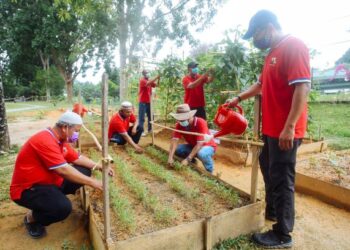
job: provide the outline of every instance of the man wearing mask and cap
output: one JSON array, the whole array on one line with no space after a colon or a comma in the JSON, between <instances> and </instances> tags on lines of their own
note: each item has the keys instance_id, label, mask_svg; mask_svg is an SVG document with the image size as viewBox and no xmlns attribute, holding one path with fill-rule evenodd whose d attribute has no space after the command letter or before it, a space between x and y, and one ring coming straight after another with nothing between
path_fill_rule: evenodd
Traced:
<instances>
[{"instance_id":1,"label":"man wearing mask and cap","mask_svg":"<svg viewBox=\"0 0 350 250\"><path fill-rule=\"evenodd\" d=\"M148 122L148 133L150 133L152 129L151 123L150 123L152 119L151 118L150 104L152 92L152 88L156 87L157 86L157 82L159 82L160 77L159 75L152 79L149 79L149 73L147 70L143 70L142 73L143 77L140 79L139 86L139 109L138 113L139 117L138 118L139 124L143 129L145 117L145 113L147 114ZM145 133L142 135L146 135Z\"/></svg>"},{"instance_id":2,"label":"man wearing mask and cap","mask_svg":"<svg viewBox=\"0 0 350 250\"><path fill-rule=\"evenodd\" d=\"M78 137L78 134L83 122L80 116L74 112L66 111L59 119L54 127L45 129L32 136L22 147L17 157L10 188L10 193L11 199L19 205L31 209L24 218L24 223L29 235L33 238L40 238L46 234L45 226L64 220L70 214L72 207L70 200L65 196L68 194L74 194L77 189L83 185L88 185L102 191L102 182L91 177L91 170L98 169L102 169L102 165L97 163L82 155L80 155L68 144ZM109 168L109 174L114 175L113 170Z\"/></svg>"},{"instance_id":3,"label":"man wearing mask and cap","mask_svg":"<svg viewBox=\"0 0 350 250\"><path fill-rule=\"evenodd\" d=\"M191 110L197 110L196 115L198 117L200 117L206 120L205 102L204 89L204 84L209 83L213 81L213 77L209 75L209 71L200 76L199 72L198 63L194 62L190 62L188 65L188 74L183 79L183 85L185 92L184 99L184 103L188 104Z\"/></svg>"},{"instance_id":4,"label":"man wearing mask and cap","mask_svg":"<svg viewBox=\"0 0 350 250\"><path fill-rule=\"evenodd\" d=\"M176 113L170 113L177 121L175 128L178 130L203 134L203 136L185 134L175 131L172 138L169 153L168 160L168 164L172 165L174 161L173 158L174 154L180 157L185 158L181 163L182 165L186 165L194 159L194 157L198 157L202 162L205 168L208 172L212 173L214 169L214 163L212 159L216 149L216 145L213 139L213 137L210 133L207 124L205 120L199 117L195 117L196 110L191 110L188 104L182 104L177 106ZM182 136L187 143L178 145L179 140Z\"/></svg>"},{"instance_id":5,"label":"man wearing mask and cap","mask_svg":"<svg viewBox=\"0 0 350 250\"><path fill-rule=\"evenodd\" d=\"M267 248L292 248L292 238L290 234L293 230L295 213L294 206L295 174L296 153L307 128L307 100L310 87L310 79L309 50L302 41L292 36L283 34L277 18L271 11L261 10L251 18L248 30L243 38L248 39L253 38L254 46L262 50L269 49L259 80L248 89L229 101L231 106L235 106L241 101L259 94L262 94L262 131L264 143L259 159L261 171L264 178L266 198L265 218L276 222L272 230L262 233L254 233L253 240L258 244Z\"/></svg>"},{"instance_id":6,"label":"man wearing mask and cap","mask_svg":"<svg viewBox=\"0 0 350 250\"><path fill-rule=\"evenodd\" d=\"M128 101L124 101L121 105L119 110L111 119L109 125L108 133L108 137L110 141L118 144L119 145L124 145L127 143L134 147L135 151L138 153L143 153L143 149L138 144L143 131L143 127L139 126L136 118L133 113L134 109L132 104Z\"/></svg>"}]
</instances>

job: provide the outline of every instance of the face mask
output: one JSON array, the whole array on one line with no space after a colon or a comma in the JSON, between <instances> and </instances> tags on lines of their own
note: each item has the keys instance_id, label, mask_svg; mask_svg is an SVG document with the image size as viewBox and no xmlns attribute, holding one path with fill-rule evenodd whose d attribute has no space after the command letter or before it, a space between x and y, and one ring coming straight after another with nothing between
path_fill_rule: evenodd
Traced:
<instances>
[{"instance_id":1,"label":"face mask","mask_svg":"<svg viewBox=\"0 0 350 250\"><path fill-rule=\"evenodd\" d=\"M143 76L147 79L149 78L149 74L148 73Z\"/></svg>"},{"instance_id":2,"label":"face mask","mask_svg":"<svg viewBox=\"0 0 350 250\"><path fill-rule=\"evenodd\" d=\"M192 73L194 74L198 74L199 73L199 69L196 67L197 68L192 68Z\"/></svg>"},{"instance_id":3,"label":"face mask","mask_svg":"<svg viewBox=\"0 0 350 250\"><path fill-rule=\"evenodd\" d=\"M266 33L263 38L262 38L259 40L254 39L254 41L253 42L255 47L259 49L263 50L267 49L271 47L271 34L269 35Z\"/></svg>"},{"instance_id":4,"label":"face mask","mask_svg":"<svg viewBox=\"0 0 350 250\"><path fill-rule=\"evenodd\" d=\"M186 127L189 126L189 121L187 120L183 121L180 121L179 123L182 127Z\"/></svg>"},{"instance_id":5,"label":"face mask","mask_svg":"<svg viewBox=\"0 0 350 250\"><path fill-rule=\"evenodd\" d=\"M72 136L70 137L69 137L68 141L71 143L76 142L78 140L79 136L79 132L73 132Z\"/></svg>"}]
</instances>

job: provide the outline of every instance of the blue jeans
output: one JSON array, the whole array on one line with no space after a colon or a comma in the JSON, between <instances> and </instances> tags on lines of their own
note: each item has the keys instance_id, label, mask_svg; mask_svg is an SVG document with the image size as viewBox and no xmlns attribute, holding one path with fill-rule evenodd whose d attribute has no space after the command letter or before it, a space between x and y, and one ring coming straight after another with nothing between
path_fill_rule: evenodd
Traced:
<instances>
[{"instance_id":1,"label":"blue jeans","mask_svg":"<svg viewBox=\"0 0 350 250\"><path fill-rule=\"evenodd\" d=\"M150 107L150 103L146 103L140 102L139 105L138 120L139 118L139 124L143 129L145 118L145 114L147 114L148 122L148 131L149 133L152 129L151 122L150 124L151 118Z\"/></svg>"},{"instance_id":2,"label":"blue jeans","mask_svg":"<svg viewBox=\"0 0 350 250\"><path fill-rule=\"evenodd\" d=\"M136 134L134 136L132 133L132 128L134 127L129 127L128 131L128 135L130 136L134 143L138 144L138 143L143 132L143 128L139 126L138 126L136 130ZM114 133L111 138L110 141L111 142L117 143L119 145L125 145L127 141L126 141L122 135L118 133Z\"/></svg>"},{"instance_id":3,"label":"blue jeans","mask_svg":"<svg viewBox=\"0 0 350 250\"><path fill-rule=\"evenodd\" d=\"M196 156L197 157L201 160L204 166L208 172L212 173L214 168L214 163L212 158L215 152L213 147L211 146L203 146L199 151ZM194 147L189 144L180 144L179 146L178 144L176 151L175 150L175 155L180 156L178 157L186 158L191 152L193 148Z\"/></svg>"}]
</instances>

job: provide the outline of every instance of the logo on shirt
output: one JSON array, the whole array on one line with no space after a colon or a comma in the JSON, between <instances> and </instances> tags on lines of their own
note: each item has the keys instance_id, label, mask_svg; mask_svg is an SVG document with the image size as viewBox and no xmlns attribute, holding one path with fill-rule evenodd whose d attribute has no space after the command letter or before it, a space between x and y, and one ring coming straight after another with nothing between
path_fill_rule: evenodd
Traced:
<instances>
[{"instance_id":1,"label":"logo on shirt","mask_svg":"<svg viewBox=\"0 0 350 250\"><path fill-rule=\"evenodd\" d=\"M271 67L272 66L276 65L277 61L277 58L276 57L272 57L270 63Z\"/></svg>"}]
</instances>

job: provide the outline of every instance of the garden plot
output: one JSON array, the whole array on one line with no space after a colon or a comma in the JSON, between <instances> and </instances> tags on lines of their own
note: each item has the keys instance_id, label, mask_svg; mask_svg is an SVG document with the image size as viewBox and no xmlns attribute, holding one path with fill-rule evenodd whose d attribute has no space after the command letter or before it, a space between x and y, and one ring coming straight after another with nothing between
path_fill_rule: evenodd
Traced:
<instances>
[{"instance_id":1,"label":"garden plot","mask_svg":"<svg viewBox=\"0 0 350 250\"><path fill-rule=\"evenodd\" d=\"M169 246L174 250L177 246L181 248L202 249L207 245L212 245L222 239L236 236L258 230L263 224L261 202L249 204L249 197L215 179L204 175L188 167L184 167L177 163L170 169L166 167L167 153L152 146L147 146L145 154L140 155L125 147L114 147L109 151L114 160L115 176L110 183L111 229L112 239L116 246L127 249L137 248L137 244L143 242L148 245L143 249L154 249L154 247ZM93 214L90 223L95 224L92 239L96 242L97 232L103 232L103 208L102 195L99 191L89 190L90 198L90 210ZM100 157L100 153L91 148L84 153L96 160ZM188 234L188 239L193 238L190 242L182 239L184 233ZM156 240L148 239L154 234L158 235ZM211 222L206 224L206 218L212 218ZM205 243L206 238L210 242ZM245 212L241 209L246 208Z\"/></svg>"}]
</instances>

